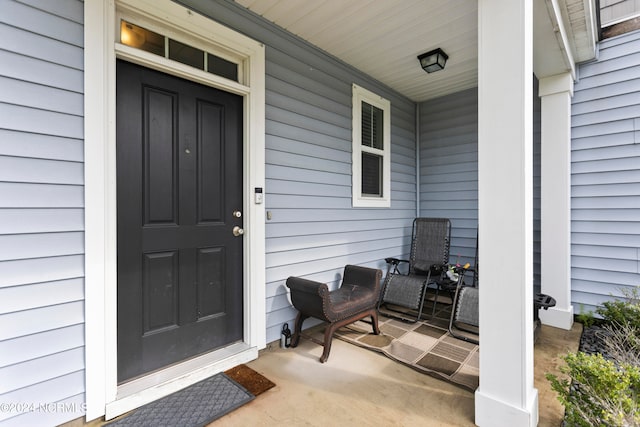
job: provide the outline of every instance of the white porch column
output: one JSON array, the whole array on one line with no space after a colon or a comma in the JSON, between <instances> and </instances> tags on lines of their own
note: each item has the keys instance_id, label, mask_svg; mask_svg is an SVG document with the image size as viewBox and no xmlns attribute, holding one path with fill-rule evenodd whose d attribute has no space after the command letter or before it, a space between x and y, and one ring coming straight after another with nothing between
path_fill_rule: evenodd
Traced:
<instances>
[{"instance_id":1,"label":"white porch column","mask_svg":"<svg viewBox=\"0 0 640 427\"><path fill-rule=\"evenodd\" d=\"M541 163L542 167L541 182L541 292L555 298L556 306L547 310L540 310L540 318L543 324L565 329L571 329L573 322L573 307L571 303L570 199L571 109L571 98L573 94L573 80L569 72L562 74L544 78L539 81L539 95L541 99Z\"/></svg>"},{"instance_id":2,"label":"white porch column","mask_svg":"<svg viewBox=\"0 0 640 427\"><path fill-rule=\"evenodd\" d=\"M536 426L538 421L538 395L533 383L533 177L532 121L533 107L532 29L533 19L532 1L494 0L479 0L479 58L478 62L479 120L478 154L479 158L479 262L484 273L480 285L480 385L475 395L475 423L483 427L504 427Z\"/></svg>"}]
</instances>

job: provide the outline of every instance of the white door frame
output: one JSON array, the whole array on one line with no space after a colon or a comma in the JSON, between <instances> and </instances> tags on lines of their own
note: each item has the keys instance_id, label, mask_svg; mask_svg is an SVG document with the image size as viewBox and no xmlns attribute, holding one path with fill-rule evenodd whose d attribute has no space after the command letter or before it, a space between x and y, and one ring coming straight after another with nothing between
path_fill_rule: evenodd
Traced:
<instances>
[{"instance_id":1,"label":"white door frame","mask_svg":"<svg viewBox=\"0 0 640 427\"><path fill-rule=\"evenodd\" d=\"M108 419L147 403L230 367L256 358L258 350L266 346L265 281L265 237L264 204L254 202L255 189L263 189L265 181L264 137L265 133L265 54L263 45L169 0L89 0L84 3L85 53L85 269L85 361L87 421L105 415ZM243 96L244 100L243 156L244 226L244 342L197 358L119 387L117 383L117 287L115 117L116 58L121 58L152 68ZM241 58L240 83L235 82L141 51L116 43L116 10L159 24L170 34L178 34L199 44L221 49Z\"/></svg>"}]
</instances>

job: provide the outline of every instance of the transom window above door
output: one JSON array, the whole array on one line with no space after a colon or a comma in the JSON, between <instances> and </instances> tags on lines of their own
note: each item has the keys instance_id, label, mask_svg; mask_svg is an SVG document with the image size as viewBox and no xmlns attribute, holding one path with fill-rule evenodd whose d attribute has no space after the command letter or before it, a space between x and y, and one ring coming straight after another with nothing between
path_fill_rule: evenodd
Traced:
<instances>
[{"instance_id":1,"label":"transom window above door","mask_svg":"<svg viewBox=\"0 0 640 427\"><path fill-rule=\"evenodd\" d=\"M120 20L120 42L124 45L152 53L225 78L238 82L239 80L239 64L198 48L153 31L125 20Z\"/></svg>"}]
</instances>

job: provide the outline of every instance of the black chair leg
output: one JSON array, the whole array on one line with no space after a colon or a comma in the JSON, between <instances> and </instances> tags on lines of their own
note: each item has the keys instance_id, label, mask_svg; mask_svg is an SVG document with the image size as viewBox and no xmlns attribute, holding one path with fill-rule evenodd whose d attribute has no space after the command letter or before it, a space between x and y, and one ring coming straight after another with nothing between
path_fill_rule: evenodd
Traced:
<instances>
[{"instance_id":1,"label":"black chair leg","mask_svg":"<svg viewBox=\"0 0 640 427\"><path fill-rule=\"evenodd\" d=\"M371 316L372 327L374 335L379 335L380 333L379 327L378 324L378 311L377 309L373 309Z\"/></svg>"},{"instance_id":2,"label":"black chair leg","mask_svg":"<svg viewBox=\"0 0 640 427\"><path fill-rule=\"evenodd\" d=\"M436 283L434 299L432 309L432 319L435 315L436 310L436 306L438 299L440 286Z\"/></svg>"}]
</instances>

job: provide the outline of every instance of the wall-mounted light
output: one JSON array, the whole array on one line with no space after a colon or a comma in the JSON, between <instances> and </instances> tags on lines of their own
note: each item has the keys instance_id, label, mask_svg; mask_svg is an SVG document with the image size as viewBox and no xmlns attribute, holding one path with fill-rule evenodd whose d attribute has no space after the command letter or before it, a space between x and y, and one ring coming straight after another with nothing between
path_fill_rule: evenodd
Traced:
<instances>
[{"instance_id":1,"label":"wall-mounted light","mask_svg":"<svg viewBox=\"0 0 640 427\"><path fill-rule=\"evenodd\" d=\"M431 73L437 71L442 70L445 66L448 56L442 49L438 48L436 49L420 55L418 57L421 66L426 72Z\"/></svg>"}]
</instances>

